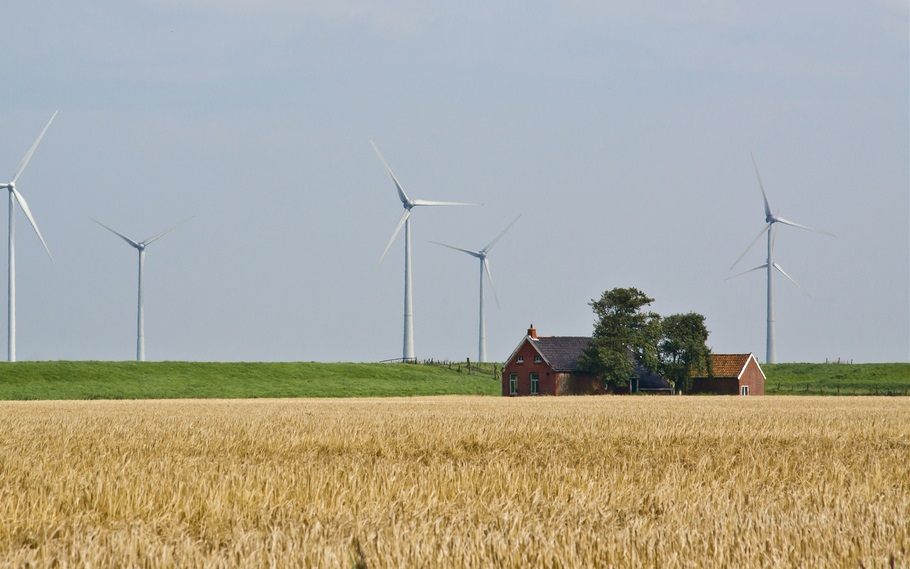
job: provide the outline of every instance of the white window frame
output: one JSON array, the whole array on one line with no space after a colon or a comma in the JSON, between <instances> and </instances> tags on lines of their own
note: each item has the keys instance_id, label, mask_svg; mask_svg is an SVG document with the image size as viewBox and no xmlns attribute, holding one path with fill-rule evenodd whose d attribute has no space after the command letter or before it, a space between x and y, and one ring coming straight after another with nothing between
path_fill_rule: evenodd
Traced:
<instances>
[{"instance_id":1,"label":"white window frame","mask_svg":"<svg viewBox=\"0 0 910 569\"><path fill-rule=\"evenodd\" d=\"M743 396L748 396L749 394L749 386L747 385L742 385L741 388L741 393L739 393Z\"/></svg>"},{"instance_id":2,"label":"white window frame","mask_svg":"<svg viewBox=\"0 0 910 569\"><path fill-rule=\"evenodd\" d=\"M539 372L532 372L529 374L530 388L530 395L536 395L540 394L539 383Z\"/></svg>"},{"instance_id":3,"label":"white window frame","mask_svg":"<svg viewBox=\"0 0 910 569\"><path fill-rule=\"evenodd\" d=\"M523 356L517 356L516 361L517 364L522 364L524 363L524 359Z\"/></svg>"},{"instance_id":4,"label":"white window frame","mask_svg":"<svg viewBox=\"0 0 910 569\"><path fill-rule=\"evenodd\" d=\"M509 373L509 395L518 395L518 373Z\"/></svg>"},{"instance_id":5,"label":"white window frame","mask_svg":"<svg viewBox=\"0 0 910 569\"><path fill-rule=\"evenodd\" d=\"M534 357L534 363L537 364L542 363L542 357L538 355Z\"/></svg>"}]
</instances>

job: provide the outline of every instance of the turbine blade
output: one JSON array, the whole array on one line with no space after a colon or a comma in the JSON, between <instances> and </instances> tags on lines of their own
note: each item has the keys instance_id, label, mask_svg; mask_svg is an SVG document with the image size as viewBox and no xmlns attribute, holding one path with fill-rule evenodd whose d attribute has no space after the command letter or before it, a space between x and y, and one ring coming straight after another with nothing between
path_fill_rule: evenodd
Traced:
<instances>
[{"instance_id":1,"label":"turbine blade","mask_svg":"<svg viewBox=\"0 0 910 569\"><path fill-rule=\"evenodd\" d=\"M91 217L90 219L104 228L118 236L125 241L130 245L135 248L139 249L141 247L139 243L135 241L120 233L99 221Z\"/></svg>"},{"instance_id":2,"label":"turbine blade","mask_svg":"<svg viewBox=\"0 0 910 569\"><path fill-rule=\"evenodd\" d=\"M48 255L51 259L53 258L45 241L27 204L23 196L13 187L12 191L23 212L26 216L31 225L45 249Z\"/></svg>"},{"instance_id":3,"label":"turbine blade","mask_svg":"<svg viewBox=\"0 0 910 569\"><path fill-rule=\"evenodd\" d=\"M832 237L836 237L834 234L821 230L791 221L780 217L775 217L776 221L781 223L787 225L811 231L827 235Z\"/></svg>"},{"instance_id":4,"label":"turbine blade","mask_svg":"<svg viewBox=\"0 0 910 569\"><path fill-rule=\"evenodd\" d=\"M143 243L146 246L150 244L159 239L170 232L189 221L194 216L189 216L191 217L186 218L174 225L164 231L144 240Z\"/></svg>"},{"instance_id":5,"label":"turbine blade","mask_svg":"<svg viewBox=\"0 0 910 569\"><path fill-rule=\"evenodd\" d=\"M481 260L489 281L494 297L495 302L496 300L497 308L501 308L500 303L494 286L490 267L489 262L487 258L482 258Z\"/></svg>"},{"instance_id":6,"label":"turbine blade","mask_svg":"<svg viewBox=\"0 0 910 569\"><path fill-rule=\"evenodd\" d=\"M439 242L433 241L429 241L432 243L458 251L466 253L476 258L481 258L481 254L477 252L462 248L449 245Z\"/></svg>"},{"instance_id":7,"label":"turbine blade","mask_svg":"<svg viewBox=\"0 0 910 569\"><path fill-rule=\"evenodd\" d=\"M755 171L757 176L760 187L762 193L766 218L772 216L772 211L768 201L756 163L754 157L754 155L750 153Z\"/></svg>"},{"instance_id":8,"label":"turbine blade","mask_svg":"<svg viewBox=\"0 0 910 569\"><path fill-rule=\"evenodd\" d=\"M770 230L771 226L770 224L764 226L758 234L743 252L736 260L731 266L730 269L736 266L741 259L745 256L762 236L765 232Z\"/></svg>"},{"instance_id":9,"label":"turbine blade","mask_svg":"<svg viewBox=\"0 0 910 569\"><path fill-rule=\"evenodd\" d=\"M783 269L778 263L774 262L772 265L776 269L802 291L808 295L809 293L790 276Z\"/></svg>"},{"instance_id":10,"label":"turbine blade","mask_svg":"<svg viewBox=\"0 0 910 569\"><path fill-rule=\"evenodd\" d=\"M489 252L495 245L512 226L517 222L521 215L519 215L492 241L481 251L485 252Z\"/></svg>"},{"instance_id":11,"label":"turbine blade","mask_svg":"<svg viewBox=\"0 0 910 569\"><path fill-rule=\"evenodd\" d=\"M371 145L373 146L374 150L392 179L396 187L400 199L403 204L409 203L410 201L408 197L386 161L373 141L371 140Z\"/></svg>"},{"instance_id":12,"label":"turbine blade","mask_svg":"<svg viewBox=\"0 0 910 569\"><path fill-rule=\"evenodd\" d=\"M11 183L15 184L18 179L25 169L36 149L58 112L59 111L55 111L31 147L21 161L15 173Z\"/></svg>"},{"instance_id":13,"label":"turbine blade","mask_svg":"<svg viewBox=\"0 0 910 569\"><path fill-rule=\"evenodd\" d=\"M415 206L478 206L483 204L477 203L456 202L438 201L414 200L410 203Z\"/></svg>"},{"instance_id":14,"label":"turbine blade","mask_svg":"<svg viewBox=\"0 0 910 569\"><path fill-rule=\"evenodd\" d=\"M725 279L726 280L730 280L754 271L762 269L767 268L767 263L760 265L748 270L744 271L732 276Z\"/></svg>"},{"instance_id":15,"label":"turbine blade","mask_svg":"<svg viewBox=\"0 0 910 569\"><path fill-rule=\"evenodd\" d=\"M405 210L398 223L380 258L379 263L378 261L377 266L381 263L388 251L410 214L410 210Z\"/></svg>"}]
</instances>

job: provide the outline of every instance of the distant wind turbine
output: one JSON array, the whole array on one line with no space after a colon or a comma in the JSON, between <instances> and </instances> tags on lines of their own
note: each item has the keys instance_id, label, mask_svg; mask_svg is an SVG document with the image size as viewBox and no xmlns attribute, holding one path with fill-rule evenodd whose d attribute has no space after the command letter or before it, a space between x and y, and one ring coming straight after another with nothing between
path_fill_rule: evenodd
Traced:
<instances>
[{"instance_id":1,"label":"distant wind turbine","mask_svg":"<svg viewBox=\"0 0 910 569\"><path fill-rule=\"evenodd\" d=\"M36 149L57 114L55 111L35 141L21 161L11 181L0 186L9 191L8 254L8 362L16 362L15 279L15 256L14 235L15 205L18 201L21 208L48 254L52 258L49 249L23 196L16 188L16 183L24 171Z\"/></svg>"},{"instance_id":2,"label":"distant wind turbine","mask_svg":"<svg viewBox=\"0 0 910 569\"><path fill-rule=\"evenodd\" d=\"M773 260L773 253L775 224L787 225L835 237L833 234L785 219L773 213L768 201L754 157L751 157L763 198L766 224L746 249L731 266L731 270L758 241L767 232L767 259L766 263L738 274L731 278L761 269L767 269L767 314L766 363L777 363L775 344L775 339L772 285L772 267L777 270L800 289L804 290L793 278L788 275L780 265Z\"/></svg>"},{"instance_id":3,"label":"distant wind turbine","mask_svg":"<svg viewBox=\"0 0 910 569\"><path fill-rule=\"evenodd\" d=\"M432 243L458 251L463 252L480 260L479 305L479 350L478 361L482 363L486 362L485 312L484 305L484 273L486 273L488 279L495 299L498 307L499 303L494 286L489 264L488 255L491 250L503 236L518 220L521 216L519 215L492 241L485 247L478 251L461 248L434 241Z\"/></svg>"},{"instance_id":4,"label":"distant wind turbine","mask_svg":"<svg viewBox=\"0 0 910 569\"><path fill-rule=\"evenodd\" d=\"M97 220L92 219L96 223L118 236L131 246L138 250L139 255L138 276L138 298L137 321L137 361L145 361L144 328L143 287L143 273L145 253L146 247L191 219L187 218L167 229L142 241L136 241L120 233Z\"/></svg>"},{"instance_id":5,"label":"distant wind turbine","mask_svg":"<svg viewBox=\"0 0 910 569\"><path fill-rule=\"evenodd\" d=\"M405 229L405 275L403 353L403 361L412 361L416 359L414 350L413 329L412 291L411 268L411 250L410 221L411 209L418 206L458 206L481 205L474 203L449 202L418 200L410 199L381 154L375 143L371 141L372 146L395 184L399 198L405 211L401 217L379 260L380 265L403 225Z\"/></svg>"}]
</instances>

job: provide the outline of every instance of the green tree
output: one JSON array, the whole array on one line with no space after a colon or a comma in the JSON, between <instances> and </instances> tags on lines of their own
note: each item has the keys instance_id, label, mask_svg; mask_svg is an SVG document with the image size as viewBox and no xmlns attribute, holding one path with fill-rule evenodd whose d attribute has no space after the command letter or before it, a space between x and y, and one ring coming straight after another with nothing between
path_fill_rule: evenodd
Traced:
<instances>
[{"instance_id":1,"label":"green tree","mask_svg":"<svg viewBox=\"0 0 910 569\"><path fill-rule=\"evenodd\" d=\"M649 369L657 371L659 362L657 348L661 330L659 314L645 310L654 300L635 288L615 288L603 293L600 299L593 300L589 303L597 317L591 343L584 353L579 363L581 370L600 377L608 387L625 387L634 375L634 361L637 361Z\"/></svg>"},{"instance_id":2,"label":"green tree","mask_svg":"<svg viewBox=\"0 0 910 569\"><path fill-rule=\"evenodd\" d=\"M713 375L711 367L711 352L707 344L709 332L705 324L705 316L691 311L690 313L670 315L662 319L660 338L658 345L659 371L671 382L677 391L687 392L691 390L693 373Z\"/></svg>"}]
</instances>

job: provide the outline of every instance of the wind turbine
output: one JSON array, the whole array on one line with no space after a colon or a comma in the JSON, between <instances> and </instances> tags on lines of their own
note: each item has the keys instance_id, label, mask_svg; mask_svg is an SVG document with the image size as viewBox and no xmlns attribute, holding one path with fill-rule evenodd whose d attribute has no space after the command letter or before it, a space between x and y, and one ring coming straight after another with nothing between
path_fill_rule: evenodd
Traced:
<instances>
[{"instance_id":1,"label":"wind turbine","mask_svg":"<svg viewBox=\"0 0 910 569\"><path fill-rule=\"evenodd\" d=\"M474 203L450 202L418 200L410 199L381 154L375 143L371 141L372 146L395 184L399 198L405 211L399 221L380 258L380 264L403 226L405 230L405 279L404 304L403 361L415 361L413 336L412 281L411 276L411 251L410 218L412 208L420 206L458 206L481 205Z\"/></svg>"},{"instance_id":2,"label":"wind turbine","mask_svg":"<svg viewBox=\"0 0 910 569\"><path fill-rule=\"evenodd\" d=\"M753 155L752 160L763 198L766 224L746 249L731 266L731 270L735 266L765 233L767 233L767 258L766 263L738 274L731 278L761 269L767 269L767 314L766 363L777 363L775 344L772 275L772 267L778 271L800 289L804 290L793 278L788 275L780 265L773 260L773 252L775 228L775 224L787 225L835 237L833 234L788 220L773 213L771 208Z\"/></svg>"},{"instance_id":3,"label":"wind turbine","mask_svg":"<svg viewBox=\"0 0 910 569\"><path fill-rule=\"evenodd\" d=\"M479 352L478 361L482 363L486 362L485 312L484 307L484 272L487 276L498 307L499 305L498 297L496 294L487 257L489 253L496 244L503 236L518 220L521 216L519 215L492 241L485 247L478 251L461 248L434 241L431 242L454 250L463 252L480 260L479 304Z\"/></svg>"},{"instance_id":4,"label":"wind turbine","mask_svg":"<svg viewBox=\"0 0 910 569\"><path fill-rule=\"evenodd\" d=\"M15 209L17 201L48 254L52 258L49 249L23 196L16 188L16 183L28 164L37 147L59 111L55 111L35 141L21 161L11 181L0 186L9 191L8 251L8 362L16 362L16 332L15 309L15 250L14 241L15 233L14 229Z\"/></svg>"},{"instance_id":5,"label":"wind turbine","mask_svg":"<svg viewBox=\"0 0 910 569\"><path fill-rule=\"evenodd\" d=\"M93 219L96 223L118 236L131 246L138 250L139 255L138 276L138 298L137 321L137 361L145 361L144 328L143 287L143 272L146 247L186 222L192 218L187 218L176 224L168 229L143 240L138 242L120 233L97 220Z\"/></svg>"}]
</instances>

